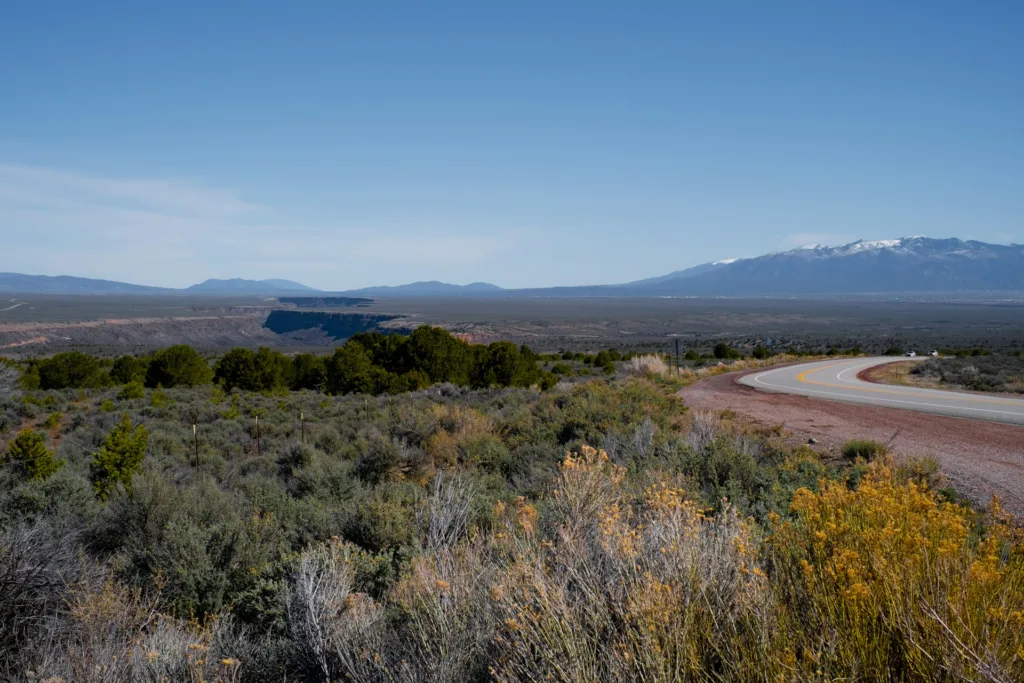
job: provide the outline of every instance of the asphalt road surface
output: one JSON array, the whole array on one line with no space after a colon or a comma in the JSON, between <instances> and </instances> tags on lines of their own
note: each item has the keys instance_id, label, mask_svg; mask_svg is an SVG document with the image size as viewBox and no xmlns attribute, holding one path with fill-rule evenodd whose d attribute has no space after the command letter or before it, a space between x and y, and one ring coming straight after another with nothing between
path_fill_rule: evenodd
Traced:
<instances>
[{"instance_id":1,"label":"asphalt road surface","mask_svg":"<svg viewBox=\"0 0 1024 683\"><path fill-rule=\"evenodd\" d=\"M857 378L858 373L873 366L907 359L896 357L884 357L819 362L796 365L748 374L737 380L743 384L763 391L800 395L814 398L914 411L949 416L994 421L1024 426L1024 399L1008 398L903 386L881 385L863 381Z\"/></svg>"}]
</instances>

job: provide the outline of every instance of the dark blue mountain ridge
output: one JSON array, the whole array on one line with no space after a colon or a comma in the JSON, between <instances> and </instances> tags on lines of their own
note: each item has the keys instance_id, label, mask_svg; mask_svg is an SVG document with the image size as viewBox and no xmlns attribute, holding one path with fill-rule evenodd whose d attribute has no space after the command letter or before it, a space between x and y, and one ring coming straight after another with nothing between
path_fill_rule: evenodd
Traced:
<instances>
[{"instance_id":1,"label":"dark blue mountain ridge","mask_svg":"<svg viewBox=\"0 0 1024 683\"><path fill-rule=\"evenodd\" d=\"M654 294L712 295L717 296L882 293L913 292L1024 291L1024 245L1000 245L956 239L938 239L916 236L889 240L859 241L836 247L812 245L783 252L736 260L721 267L690 277L676 277L636 288Z\"/></svg>"},{"instance_id":2,"label":"dark blue mountain ridge","mask_svg":"<svg viewBox=\"0 0 1024 683\"><path fill-rule=\"evenodd\" d=\"M14 273L0 273L0 292L20 294L24 293L47 294L73 294L92 295L115 294L156 294L172 292L175 290L98 279L84 278L63 275L59 276L29 275Z\"/></svg>"},{"instance_id":3,"label":"dark blue mountain ridge","mask_svg":"<svg viewBox=\"0 0 1024 683\"><path fill-rule=\"evenodd\" d=\"M346 291L342 293L348 295L371 296L436 296L483 295L498 294L507 291L490 283L476 282L465 285L450 284L438 281L424 281L394 286L378 286Z\"/></svg>"},{"instance_id":4,"label":"dark blue mountain ridge","mask_svg":"<svg viewBox=\"0 0 1024 683\"><path fill-rule=\"evenodd\" d=\"M209 279L203 282L189 287L183 291L197 293L242 294L270 294L290 292L308 292L313 293L319 291L297 282L279 279L253 280L235 278L233 279Z\"/></svg>"}]
</instances>

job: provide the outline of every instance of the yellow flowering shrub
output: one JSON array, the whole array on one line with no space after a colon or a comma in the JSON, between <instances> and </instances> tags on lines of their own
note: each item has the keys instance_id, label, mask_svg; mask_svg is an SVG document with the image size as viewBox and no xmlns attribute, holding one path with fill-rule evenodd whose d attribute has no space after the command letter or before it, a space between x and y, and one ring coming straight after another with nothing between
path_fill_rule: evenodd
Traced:
<instances>
[{"instance_id":1,"label":"yellow flowering shrub","mask_svg":"<svg viewBox=\"0 0 1024 683\"><path fill-rule=\"evenodd\" d=\"M867 677L933 680L955 674L971 681L993 675L990 680L1024 680L1024 635L1024 549L1012 528L997 514L978 539L974 514L961 506L940 501L924 484L897 479L889 463L874 464L855 491L836 481L822 481L820 492L797 490L792 503L793 520L778 524L770 542L778 573L774 582L781 593L781 603L804 609L789 612L787 623L797 642L808 648L813 666L860 672Z\"/></svg>"}]
</instances>

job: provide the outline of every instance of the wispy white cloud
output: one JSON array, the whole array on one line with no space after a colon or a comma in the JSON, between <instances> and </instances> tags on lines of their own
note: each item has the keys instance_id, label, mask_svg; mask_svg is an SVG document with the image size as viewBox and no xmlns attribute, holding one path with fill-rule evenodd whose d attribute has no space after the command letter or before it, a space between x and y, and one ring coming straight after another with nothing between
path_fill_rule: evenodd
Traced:
<instances>
[{"instance_id":1,"label":"wispy white cloud","mask_svg":"<svg viewBox=\"0 0 1024 683\"><path fill-rule=\"evenodd\" d=\"M0 200L30 202L45 206L84 204L88 205L125 208L145 208L182 216L236 216L256 211L259 207L240 198L236 192L202 187L183 180L124 180L21 165L0 164Z\"/></svg>"},{"instance_id":2,"label":"wispy white cloud","mask_svg":"<svg viewBox=\"0 0 1024 683\"><path fill-rule=\"evenodd\" d=\"M0 270L50 274L70 274L169 286L183 286L208 277L289 277L323 288L346 288L381 283L384 271L394 274L396 268L408 269L412 278L428 271L442 275L447 268L498 257L514 234L498 237L448 230L441 226L409 226L383 234L376 226L294 226L274 217L278 212L245 199L240 192L203 186L192 181L176 179L141 180L112 178L22 165L0 164Z\"/></svg>"}]
</instances>

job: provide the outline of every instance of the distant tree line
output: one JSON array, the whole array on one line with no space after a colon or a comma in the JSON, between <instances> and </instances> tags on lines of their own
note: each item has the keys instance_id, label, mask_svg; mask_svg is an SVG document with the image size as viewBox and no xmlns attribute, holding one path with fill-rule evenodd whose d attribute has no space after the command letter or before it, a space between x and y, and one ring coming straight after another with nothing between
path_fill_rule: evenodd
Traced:
<instances>
[{"instance_id":1,"label":"distant tree line","mask_svg":"<svg viewBox=\"0 0 1024 683\"><path fill-rule=\"evenodd\" d=\"M331 355L301 354L291 357L266 347L254 350L238 347L211 361L189 345L178 345L148 354L122 356L110 361L76 351L60 353L50 358L30 360L21 381L24 388L49 390L129 385L136 389L186 387L215 383L223 388L250 391L313 390L336 395L354 393L381 394L418 390L437 383L447 382L475 388L539 386L546 389L558 382L555 374L541 370L538 356L527 347L501 341L485 345L467 343L443 329L424 326L407 335L367 332L354 335Z\"/></svg>"}]
</instances>

